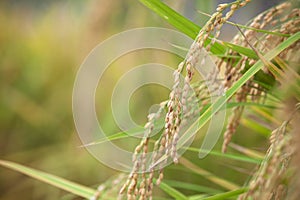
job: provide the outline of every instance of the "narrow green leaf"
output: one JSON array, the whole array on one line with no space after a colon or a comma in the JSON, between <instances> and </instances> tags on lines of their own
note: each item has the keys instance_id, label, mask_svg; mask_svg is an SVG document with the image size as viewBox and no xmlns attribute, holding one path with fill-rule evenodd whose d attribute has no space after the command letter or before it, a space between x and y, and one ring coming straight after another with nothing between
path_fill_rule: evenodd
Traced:
<instances>
[{"instance_id":1,"label":"narrow green leaf","mask_svg":"<svg viewBox=\"0 0 300 200\"><path fill-rule=\"evenodd\" d=\"M164 3L160 1L154 0L141 0L139 1L152 10L164 19L170 24L172 25L180 31L187 35L193 39L195 39L197 36L201 28L197 25L180 14L168 6ZM217 43L215 44L217 45L213 45L212 49L212 52L220 54L224 54L225 50L225 48L221 45Z\"/></svg>"},{"instance_id":2,"label":"narrow green leaf","mask_svg":"<svg viewBox=\"0 0 300 200\"><path fill-rule=\"evenodd\" d=\"M153 0L140 0L140 2L160 16L173 26L187 35L192 38L195 39L197 35L201 28L195 24L191 21L184 17L161 1Z\"/></svg>"},{"instance_id":3,"label":"narrow green leaf","mask_svg":"<svg viewBox=\"0 0 300 200\"><path fill-rule=\"evenodd\" d=\"M197 195L195 195L189 196L189 200L197 200L205 197L208 195L199 194Z\"/></svg>"},{"instance_id":4,"label":"narrow green leaf","mask_svg":"<svg viewBox=\"0 0 300 200\"><path fill-rule=\"evenodd\" d=\"M161 182L159 185L159 187L169 195L177 200L186 200L189 198L177 190L170 186L164 182ZM156 182L156 179L155 180Z\"/></svg>"},{"instance_id":5,"label":"narrow green leaf","mask_svg":"<svg viewBox=\"0 0 300 200\"><path fill-rule=\"evenodd\" d=\"M259 164L261 163L263 159L261 159L253 158L241 155L231 154L227 153L225 154L220 152L214 151L210 151L208 152L204 150L200 150L202 151L200 152L209 153L209 155L212 155L221 157L235 160L240 161L246 162L250 163ZM187 147L186 150L194 152L199 153L199 149L197 148L191 147Z\"/></svg>"},{"instance_id":6,"label":"narrow green leaf","mask_svg":"<svg viewBox=\"0 0 300 200\"><path fill-rule=\"evenodd\" d=\"M200 27L174 10L167 5L161 1L155 0L138 0L144 5L152 10L164 19L170 24L180 31L187 35L193 39L195 39L201 29L201 27ZM211 47L211 52L216 55L223 55L226 51L226 47L233 49L231 50L236 50L238 49L240 53L251 58L257 58L255 52L251 49L244 47L232 44L227 42L223 44L218 43L220 42L215 42ZM211 40L207 39L205 42L205 45L209 44Z\"/></svg>"},{"instance_id":7,"label":"narrow green leaf","mask_svg":"<svg viewBox=\"0 0 300 200\"><path fill-rule=\"evenodd\" d=\"M258 57L255 52L251 49L247 48L231 43L225 41L221 41L222 45L223 44L229 48L233 50L250 58L255 59L256 59L257 61Z\"/></svg>"},{"instance_id":8,"label":"narrow green leaf","mask_svg":"<svg viewBox=\"0 0 300 200\"><path fill-rule=\"evenodd\" d=\"M80 146L82 147L86 147L100 144L108 141L112 141L116 140L133 136L143 136L144 130L145 130L144 127L136 127L136 128L129 130L126 132L119 132L97 140L93 142Z\"/></svg>"},{"instance_id":9,"label":"narrow green leaf","mask_svg":"<svg viewBox=\"0 0 300 200\"><path fill-rule=\"evenodd\" d=\"M232 197L235 197L246 192L249 189L247 188L242 188L235 190L231 191L218 194L217 194L213 196L201 198L197 199L199 200L225 200Z\"/></svg>"},{"instance_id":10,"label":"narrow green leaf","mask_svg":"<svg viewBox=\"0 0 300 200\"><path fill-rule=\"evenodd\" d=\"M192 191L200 192L210 194L214 194L219 193L222 191L215 189L204 186L188 183L180 181L168 180L164 180L165 183L172 187L177 188L184 189Z\"/></svg>"},{"instance_id":11,"label":"narrow green leaf","mask_svg":"<svg viewBox=\"0 0 300 200\"><path fill-rule=\"evenodd\" d=\"M270 105L262 104L263 103L247 102L230 102L226 104L226 108L228 109L229 108L233 108L239 106L250 106L262 108L273 109L278 109L278 107Z\"/></svg>"},{"instance_id":12,"label":"narrow green leaf","mask_svg":"<svg viewBox=\"0 0 300 200\"><path fill-rule=\"evenodd\" d=\"M94 193L95 195L96 190L90 188L70 181L59 177L54 175L49 174L41 171L24 166L13 162L2 160L0 160L0 165L7 168L17 171L36 179L49 184L66 191L82 197L88 199L93 196Z\"/></svg>"}]
</instances>

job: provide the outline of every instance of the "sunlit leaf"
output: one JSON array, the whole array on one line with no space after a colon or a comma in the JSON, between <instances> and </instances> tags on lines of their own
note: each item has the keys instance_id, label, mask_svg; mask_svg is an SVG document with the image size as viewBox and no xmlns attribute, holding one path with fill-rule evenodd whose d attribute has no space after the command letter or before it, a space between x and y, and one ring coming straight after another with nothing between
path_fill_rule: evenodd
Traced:
<instances>
[{"instance_id":1,"label":"sunlit leaf","mask_svg":"<svg viewBox=\"0 0 300 200\"><path fill-rule=\"evenodd\" d=\"M152 10L180 31L184 33L193 39L195 39L201 28L197 25L177 12L161 1L155 0L139 0L139 1ZM220 42L215 42L211 47L211 52L214 54L219 55L223 55L226 51L226 47L228 47L234 50L238 49L240 53L251 58L257 58L257 57L254 51L248 48L232 44L227 42L223 44L218 43ZM206 44L210 43L210 39L209 39L204 43Z\"/></svg>"},{"instance_id":2,"label":"sunlit leaf","mask_svg":"<svg viewBox=\"0 0 300 200\"><path fill-rule=\"evenodd\" d=\"M186 200L189 198L177 190L170 186L164 182L161 182L159 185L159 187L169 195L177 200Z\"/></svg>"},{"instance_id":3,"label":"sunlit leaf","mask_svg":"<svg viewBox=\"0 0 300 200\"><path fill-rule=\"evenodd\" d=\"M239 188L241 189L233 190L231 191L218 194L217 194L213 196L201 198L201 197L197 199L200 200L225 200L229 198L235 197L246 192L249 189L245 188ZM195 198L194 200L196 200Z\"/></svg>"},{"instance_id":4,"label":"sunlit leaf","mask_svg":"<svg viewBox=\"0 0 300 200\"><path fill-rule=\"evenodd\" d=\"M210 194L215 194L221 192L220 190L215 189L204 186L188 183L180 181L168 180L164 180L164 182L168 184L170 186L175 188L184 189L192 191L205 193Z\"/></svg>"},{"instance_id":5,"label":"sunlit leaf","mask_svg":"<svg viewBox=\"0 0 300 200\"><path fill-rule=\"evenodd\" d=\"M50 174L34 169L18 164L13 162L2 160L0 160L0 165L2 166L24 174L41 181L49 184L66 191L74 194L88 199L93 196L93 195L96 191L95 190L85 186L79 184L62 178L54 175Z\"/></svg>"}]
</instances>

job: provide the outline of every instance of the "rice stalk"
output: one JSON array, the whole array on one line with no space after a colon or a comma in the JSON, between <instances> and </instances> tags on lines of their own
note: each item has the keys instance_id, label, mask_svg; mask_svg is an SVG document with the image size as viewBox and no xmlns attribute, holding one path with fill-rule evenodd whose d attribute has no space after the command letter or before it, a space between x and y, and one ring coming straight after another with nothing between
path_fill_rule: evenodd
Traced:
<instances>
[{"instance_id":1,"label":"rice stalk","mask_svg":"<svg viewBox=\"0 0 300 200\"><path fill-rule=\"evenodd\" d=\"M161 137L155 143L154 148L154 152L152 156L150 168L146 169L145 166L145 155L148 151L148 142L150 133L148 132L144 134L145 136L142 142L137 147L135 151L133 160L134 166L126 182L120 190L120 199L127 188L127 199L131 200L132 199L152 199L152 195L154 179L156 163L162 156L165 156L172 159L174 163L178 163L177 144L179 137L180 129L186 125L188 117L194 114L189 107L190 95L190 86L194 73L194 68L199 61L199 57L202 50L204 48L208 51L210 51L211 44L215 43L216 39L220 34L221 27L235 12L238 8L245 6L250 0L246 0L244 1L238 1L228 4L223 4L219 5L216 11L199 33L196 39L190 48L185 60L179 64L177 70L174 71L174 84L167 103L167 113L165 117L165 127ZM159 184L163 178L163 167L166 163L168 159L164 159L164 161L158 164L159 172L156 184ZM204 46L204 42L209 38L209 36L214 33L214 38L209 45ZM185 76L183 86L180 85L180 76L185 67ZM205 57L201 61L201 65L205 65L206 59ZM227 13L223 13L228 6L230 9ZM216 77L215 72L212 72L211 76Z\"/></svg>"},{"instance_id":2,"label":"rice stalk","mask_svg":"<svg viewBox=\"0 0 300 200\"><path fill-rule=\"evenodd\" d=\"M292 34L300 31L299 18L300 9L296 8L292 9L292 3L288 2L285 2L257 16L247 27L254 28L252 29L248 29L235 36L232 43L247 47L250 46L258 55L258 57L264 61L262 54L267 52L277 46L278 44L286 39L283 35L273 34L263 34L260 32L255 31L255 29L268 29L280 34ZM292 69L288 67L285 67L286 70L282 69L285 65L283 60L294 60L299 61L299 58L295 58L296 52L299 52L299 41L297 41L287 49L280 53L278 57L273 60L277 63L268 62L264 62L265 66L263 70L265 74L273 76L278 82L282 84L291 78L288 74L298 77L299 75ZM224 67L225 69L225 77L224 84L225 88L229 88L233 84L242 76L244 70L256 62L255 60L237 53L230 50L226 55L233 56L241 55L241 59L229 59L225 58L220 60L218 64L219 68ZM261 97L265 97L267 93L260 85L254 82L254 77L239 89L235 96L237 102L259 101ZM241 120L244 108L242 106L239 108L234 108L234 109L228 123L224 136L222 151L226 152L228 144L229 144ZM276 27L277 24L281 24L281 28ZM256 85L250 89L249 85ZM246 96L252 96L251 100ZM278 63L279 67L274 64Z\"/></svg>"}]
</instances>

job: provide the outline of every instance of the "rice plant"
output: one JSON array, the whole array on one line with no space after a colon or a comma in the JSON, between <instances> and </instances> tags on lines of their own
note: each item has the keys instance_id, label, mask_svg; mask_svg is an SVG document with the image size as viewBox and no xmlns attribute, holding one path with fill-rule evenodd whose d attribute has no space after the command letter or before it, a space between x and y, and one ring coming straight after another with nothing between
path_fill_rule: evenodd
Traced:
<instances>
[{"instance_id":1,"label":"rice plant","mask_svg":"<svg viewBox=\"0 0 300 200\"><path fill-rule=\"evenodd\" d=\"M148 114L148 120L143 129L143 137L134 150L134 154L132 159L133 167L130 174L121 173L96 187L88 187L66 180L62 178L8 161L0 160L0 165L20 172L76 195L88 199L126 199L131 200L138 199L142 200L151 199L201 199L205 200L214 199L298 199L300 195L298 190L300 186L298 170L300 159L299 155L300 89L299 62L300 16L299 1L286 1L258 15L248 23L244 25L235 23L230 19L238 10L247 8L251 0L239 0L229 3L219 4L214 13L210 14L199 12L199 15L205 15L208 19L204 26L200 27L181 15L160 0L141 0L139 1L160 16L177 29L194 40L184 60L180 62L174 72L174 84L167 100L161 103L158 112ZM202 166L200 162L205 165L206 160L200 161L191 161L192 154L199 153L193 146L185 147L186 153L182 155L178 154L179 144L183 143L183 134L189 134L184 128L197 125L199 130L204 128L207 123L223 108L225 102L230 113L223 135L223 143L207 153L215 158L209 165L219 165L218 160L233 160L242 166L229 164L224 171L218 174ZM211 70L207 79L214 88L213 94L220 97L213 104L208 101L210 91L204 86L204 82L195 76L195 68L197 64L204 66L209 58L199 56L203 50L213 57L218 70ZM265 137L265 150L257 150L253 147L235 143L235 137L248 139L257 135ZM220 40L223 24L228 24L239 32L230 42ZM201 184L196 180L189 181L184 178L177 180L168 174L169 170L188 176L202 176ZM160 117L164 119L164 127L158 138L150 138ZM238 177L242 174L247 174L246 178L241 179L242 183L226 175L227 170L235 171L230 173ZM110 141L126 139L127 135L121 132L110 136ZM153 151L152 158L148 168L146 154ZM199 105L196 110L190 107L195 99ZM165 167L167 161L172 162L171 166ZM183 84L180 84L180 76L184 77ZM95 141L92 145L103 142Z\"/></svg>"}]
</instances>

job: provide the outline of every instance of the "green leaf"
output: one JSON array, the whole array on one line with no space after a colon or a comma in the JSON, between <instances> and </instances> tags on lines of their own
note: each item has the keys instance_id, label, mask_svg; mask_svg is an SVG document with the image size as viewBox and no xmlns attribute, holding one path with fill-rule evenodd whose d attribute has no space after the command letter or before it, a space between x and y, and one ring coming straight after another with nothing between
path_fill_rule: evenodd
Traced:
<instances>
[{"instance_id":1,"label":"green leaf","mask_svg":"<svg viewBox=\"0 0 300 200\"><path fill-rule=\"evenodd\" d=\"M140 2L144 4L144 5L152 10L165 20L176 28L190 37L194 39L195 39L197 35L201 28L195 24L191 21L184 17L161 1L153 0L140 0Z\"/></svg>"},{"instance_id":2,"label":"green leaf","mask_svg":"<svg viewBox=\"0 0 300 200\"><path fill-rule=\"evenodd\" d=\"M232 108L240 106L250 106L262 108L274 109L278 109L278 107L272 105L268 105L260 103L250 102L230 102L226 104L226 108L229 109L227 108Z\"/></svg>"},{"instance_id":3,"label":"green leaf","mask_svg":"<svg viewBox=\"0 0 300 200\"><path fill-rule=\"evenodd\" d=\"M80 146L82 147L86 147L100 144L104 142L117 140L119 139L126 138L132 136L143 136L145 128L140 126L133 129L129 130L125 132L119 132L97 140L93 142Z\"/></svg>"},{"instance_id":4,"label":"green leaf","mask_svg":"<svg viewBox=\"0 0 300 200\"><path fill-rule=\"evenodd\" d=\"M41 171L24 166L13 162L2 160L0 160L0 165L7 168L17 171L36 179L49 184L66 191L82 197L88 199L93 196L94 193L95 195L96 190L90 188L70 181L59 177L54 175L49 174Z\"/></svg>"},{"instance_id":5,"label":"green leaf","mask_svg":"<svg viewBox=\"0 0 300 200\"><path fill-rule=\"evenodd\" d=\"M247 48L231 43L223 41L221 43L228 47L229 48L235 51L248 57L249 58L256 59L257 61L258 57L255 52L251 49Z\"/></svg>"},{"instance_id":6,"label":"green leaf","mask_svg":"<svg viewBox=\"0 0 300 200\"><path fill-rule=\"evenodd\" d=\"M210 155L218 156L221 157L235 160L240 161L246 162L250 163L259 164L261 163L263 159L261 159L253 158L241 155L232 154L226 153L226 154L219 152L215 151L211 151L207 152L206 151L202 149L201 152L204 152L209 154ZM199 153L199 149L198 148L190 147L185 148L189 151L195 152Z\"/></svg>"},{"instance_id":7,"label":"green leaf","mask_svg":"<svg viewBox=\"0 0 300 200\"><path fill-rule=\"evenodd\" d=\"M201 197L197 200L225 200L232 197L235 197L246 192L249 189L247 188L242 188L235 190L231 191L218 194L217 194L213 196L207 197L201 198Z\"/></svg>"},{"instance_id":8,"label":"green leaf","mask_svg":"<svg viewBox=\"0 0 300 200\"><path fill-rule=\"evenodd\" d=\"M184 182L180 181L169 180L165 180L163 181L169 185L169 186L177 188L184 189L192 191L200 192L210 194L215 194L220 192L220 190L215 189L204 186L202 186L194 184Z\"/></svg>"},{"instance_id":9,"label":"green leaf","mask_svg":"<svg viewBox=\"0 0 300 200\"><path fill-rule=\"evenodd\" d=\"M201 194L197 194L199 195L195 195L189 196L189 200L197 200L205 197L208 195Z\"/></svg>"},{"instance_id":10,"label":"green leaf","mask_svg":"<svg viewBox=\"0 0 300 200\"><path fill-rule=\"evenodd\" d=\"M174 26L177 29L187 35L193 39L195 39L201 29L201 27L200 27L174 10L167 5L161 1L155 0L138 0L144 5L152 10L164 19L170 24ZM228 47L232 49L233 50L239 50L239 54L240 53L251 58L257 58L255 52L251 49L244 47L232 44L227 42L223 44L218 43L220 42L215 42L211 47L211 52L216 55L223 55L226 51L226 47ZM209 44L211 40L207 39L205 42L205 45Z\"/></svg>"},{"instance_id":11,"label":"green leaf","mask_svg":"<svg viewBox=\"0 0 300 200\"><path fill-rule=\"evenodd\" d=\"M164 182L161 182L159 185L160 188L172 197L176 199L177 200L186 200L189 198L177 190L170 186ZM156 182L156 179L155 180Z\"/></svg>"},{"instance_id":12,"label":"green leaf","mask_svg":"<svg viewBox=\"0 0 300 200\"><path fill-rule=\"evenodd\" d=\"M161 1L153 0L141 0L139 1L155 12L169 23L179 30L193 39L195 39L197 36L201 28L197 25L174 10L162 2ZM214 54L223 54L226 52L226 48L222 45L217 42L211 47L211 52ZM210 39L209 39L205 42L206 46L210 41Z\"/></svg>"}]
</instances>

